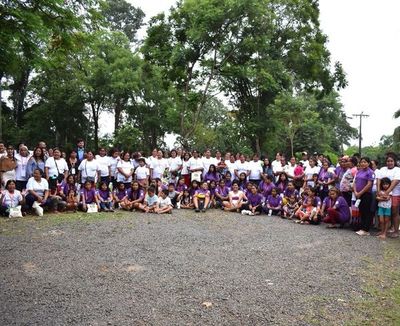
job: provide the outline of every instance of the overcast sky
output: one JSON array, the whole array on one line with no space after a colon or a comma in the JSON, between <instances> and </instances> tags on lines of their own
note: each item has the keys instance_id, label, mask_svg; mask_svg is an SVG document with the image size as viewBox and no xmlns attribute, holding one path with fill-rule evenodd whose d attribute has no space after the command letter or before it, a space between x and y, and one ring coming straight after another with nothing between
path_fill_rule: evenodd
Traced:
<instances>
[{"instance_id":1,"label":"overcast sky","mask_svg":"<svg viewBox=\"0 0 400 326\"><path fill-rule=\"evenodd\" d=\"M332 62L341 61L347 74L349 86L340 92L345 111L350 116L357 113L363 112L370 117L363 119L363 145L377 145L382 135L392 134L394 129L400 122L393 119L393 113L400 108L400 0L394 0L375 1L369 0L320 0L320 19L322 29L329 39L328 47L332 56ZM127 0L132 4L141 8L146 14L146 19L168 9L175 4L175 0ZM349 120L353 126L358 127L359 120ZM351 143L358 144L357 139Z\"/></svg>"}]
</instances>

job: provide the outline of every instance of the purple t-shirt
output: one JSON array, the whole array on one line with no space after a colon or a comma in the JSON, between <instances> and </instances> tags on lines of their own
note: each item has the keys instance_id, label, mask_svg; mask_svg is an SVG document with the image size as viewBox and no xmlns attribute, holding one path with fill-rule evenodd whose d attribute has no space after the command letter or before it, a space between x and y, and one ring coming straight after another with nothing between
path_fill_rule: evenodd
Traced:
<instances>
[{"instance_id":1,"label":"purple t-shirt","mask_svg":"<svg viewBox=\"0 0 400 326\"><path fill-rule=\"evenodd\" d=\"M98 190L98 193L101 199L102 198L104 200L108 200L108 199L110 195L110 191L108 190L100 190L102 189Z\"/></svg>"},{"instance_id":2,"label":"purple t-shirt","mask_svg":"<svg viewBox=\"0 0 400 326\"><path fill-rule=\"evenodd\" d=\"M94 203L95 201L95 197L96 193L95 189L89 189L91 190L84 189L81 191L81 195L85 197L85 203L87 204Z\"/></svg>"},{"instance_id":3,"label":"purple t-shirt","mask_svg":"<svg viewBox=\"0 0 400 326\"><path fill-rule=\"evenodd\" d=\"M286 188L286 190L284 192L284 197L287 197L288 198L292 196L293 195L295 195L296 199L298 198L299 194L297 190L295 188L293 189Z\"/></svg>"},{"instance_id":4,"label":"purple t-shirt","mask_svg":"<svg viewBox=\"0 0 400 326\"><path fill-rule=\"evenodd\" d=\"M197 191L196 189L195 196L199 196L205 198L207 195L210 196L210 191L208 190L202 189L198 189Z\"/></svg>"},{"instance_id":5,"label":"purple t-shirt","mask_svg":"<svg viewBox=\"0 0 400 326\"><path fill-rule=\"evenodd\" d=\"M127 193L129 200L133 200L132 201L139 199L144 199L144 191L141 189L139 189L135 191L131 188L129 189L128 189Z\"/></svg>"},{"instance_id":6,"label":"purple t-shirt","mask_svg":"<svg viewBox=\"0 0 400 326\"><path fill-rule=\"evenodd\" d=\"M216 188L211 188L209 189L210 193L211 196L215 196Z\"/></svg>"},{"instance_id":7,"label":"purple t-shirt","mask_svg":"<svg viewBox=\"0 0 400 326\"><path fill-rule=\"evenodd\" d=\"M232 184L232 181L230 180L225 180L225 183L226 187L231 188Z\"/></svg>"},{"instance_id":8,"label":"purple t-shirt","mask_svg":"<svg viewBox=\"0 0 400 326\"><path fill-rule=\"evenodd\" d=\"M182 192L187 189L187 185L185 184L179 184L179 182L176 188L177 193L178 192Z\"/></svg>"},{"instance_id":9,"label":"purple t-shirt","mask_svg":"<svg viewBox=\"0 0 400 326\"><path fill-rule=\"evenodd\" d=\"M213 173L207 172L204 177L204 180L202 181L214 181L218 182L219 181L219 177L217 173Z\"/></svg>"},{"instance_id":10,"label":"purple t-shirt","mask_svg":"<svg viewBox=\"0 0 400 326\"><path fill-rule=\"evenodd\" d=\"M249 204L254 207L255 206L260 205L263 199L263 197L262 195L258 193L254 194L253 193L249 193L247 196Z\"/></svg>"},{"instance_id":11,"label":"purple t-shirt","mask_svg":"<svg viewBox=\"0 0 400 326\"><path fill-rule=\"evenodd\" d=\"M265 198L268 198L269 195L271 195L271 192L274 187L275 187L273 183L272 182L268 184L263 181L261 181L259 185L259 189L262 194L263 194Z\"/></svg>"},{"instance_id":12,"label":"purple t-shirt","mask_svg":"<svg viewBox=\"0 0 400 326\"><path fill-rule=\"evenodd\" d=\"M127 191L125 188L124 190L120 191L122 190L117 190L116 193L116 197L119 199L117 200L121 200L127 195Z\"/></svg>"},{"instance_id":13,"label":"purple t-shirt","mask_svg":"<svg viewBox=\"0 0 400 326\"><path fill-rule=\"evenodd\" d=\"M72 190L76 191L76 188L74 184L70 184L66 183L63 188L63 192L66 197L71 189Z\"/></svg>"},{"instance_id":14,"label":"purple t-shirt","mask_svg":"<svg viewBox=\"0 0 400 326\"><path fill-rule=\"evenodd\" d=\"M230 189L226 186L223 187L217 186L216 190L215 188L215 193L217 193L221 195L223 197L227 197L229 193Z\"/></svg>"},{"instance_id":15,"label":"purple t-shirt","mask_svg":"<svg viewBox=\"0 0 400 326\"><path fill-rule=\"evenodd\" d=\"M328 208L333 208L331 207L335 206L337 211L339 212L340 216L339 218L341 223L344 223L350 220L350 212L349 207L345 199L341 196L339 196L334 202L330 197L326 197L323 202L323 205L325 205L325 210Z\"/></svg>"},{"instance_id":16,"label":"purple t-shirt","mask_svg":"<svg viewBox=\"0 0 400 326\"><path fill-rule=\"evenodd\" d=\"M369 181L371 181L373 182L375 178L374 172L372 169L368 168L366 169L362 169L358 170L355 176L355 182L354 180L356 192L359 192L366 186ZM367 192L371 192L372 188L371 189Z\"/></svg>"},{"instance_id":17,"label":"purple t-shirt","mask_svg":"<svg viewBox=\"0 0 400 326\"><path fill-rule=\"evenodd\" d=\"M269 195L267 199L267 203L268 203L270 207L274 208L280 206L281 204L281 197L279 196L274 197L271 195Z\"/></svg>"}]
</instances>

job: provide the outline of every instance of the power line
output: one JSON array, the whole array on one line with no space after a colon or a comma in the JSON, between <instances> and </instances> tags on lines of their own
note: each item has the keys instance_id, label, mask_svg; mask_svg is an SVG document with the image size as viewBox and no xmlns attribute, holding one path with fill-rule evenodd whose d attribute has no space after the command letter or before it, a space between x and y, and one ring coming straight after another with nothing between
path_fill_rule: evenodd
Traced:
<instances>
[{"instance_id":1,"label":"power line","mask_svg":"<svg viewBox=\"0 0 400 326\"><path fill-rule=\"evenodd\" d=\"M361 148L362 138L362 119L365 117L369 117L369 115L363 113L363 111L359 114L353 114L354 117L359 117L360 121L359 126L359 151L358 151L361 157L361 152L362 146Z\"/></svg>"}]
</instances>

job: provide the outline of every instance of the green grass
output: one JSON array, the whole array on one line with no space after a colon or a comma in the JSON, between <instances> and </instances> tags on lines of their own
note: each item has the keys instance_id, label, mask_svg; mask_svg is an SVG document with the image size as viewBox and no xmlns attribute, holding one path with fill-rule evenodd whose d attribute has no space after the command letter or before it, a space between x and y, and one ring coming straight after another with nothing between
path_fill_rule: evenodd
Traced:
<instances>
[{"instance_id":1,"label":"green grass","mask_svg":"<svg viewBox=\"0 0 400 326\"><path fill-rule=\"evenodd\" d=\"M389 239L385 245L382 257L366 257L363 262L365 267L358 274L360 278L362 286L362 295L348 299L344 299L323 297L315 297L309 298L312 303L312 309L305 314L303 320L311 325L339 325L356 326L360 325L392 326L396 326L400 325L400 241ZM340 314L332 313L332 306L343 305L343 313Z\"/></svg>"},{"instance_id":2,"label":"green grass","mask_svg":"<svg viewBox=\"0 0 400 326\"><path fill-rule=\"evenodd\" d=\"M121 211L117 211L113 213L95 213L89 214L81 212L73 213L49 214L45 214L41 217L35 216L28 216L21 218L0 218L0 235L5 236L14 236L23 234L33 229L40 230L68 223L93 223L102 220L119 219L129 217L132 213Z\"/></svg>"}]
</instances>

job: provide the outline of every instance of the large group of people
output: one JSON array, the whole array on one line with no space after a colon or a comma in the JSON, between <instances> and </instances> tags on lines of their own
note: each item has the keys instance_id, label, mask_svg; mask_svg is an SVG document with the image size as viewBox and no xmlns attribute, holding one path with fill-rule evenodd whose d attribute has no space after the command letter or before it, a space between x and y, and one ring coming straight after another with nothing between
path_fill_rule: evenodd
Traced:
<instances>
[{"instance_id":1,"label":"large group of people","mask_svg":"<svg viewBox=\"0 0 400 326\"><path fill-rule=\"evenodd\" d=\"M167 154L155 148L148 157L139 152L99 149L97 153L86 149L83 140L78 140L76 148L67 154L58 148L47 149L45 142L40 142L32 151L23 143L16 147L0 142L0 174L2 187L0 213L4 216L14 216L18 208L21 214L43 214L43 210L55 213L80 210L85 212L112 211L116 209L149 213L170 213L175 209L190 209L196 212L204 212L210 209L220 209L245 215L273 215L302 224L315 224L326 223L329 228L343 227L348 224L360 235L369 235L370 228L375 225L379 229L378 236L383 239L389 236L395 238L399 236L400 172L395 153L387 153L386 165L378 169L377 162L361 156L339 156L337 165L333 165L328 157L317 153L310 155L304 151L300 160L290 156L288 162L283 154L277 153L274 160L254 154L250 157L239 153L223 153L216 151L214 157L209 149L203 153L174 149Z\"/></svg>"}]
</instances>

